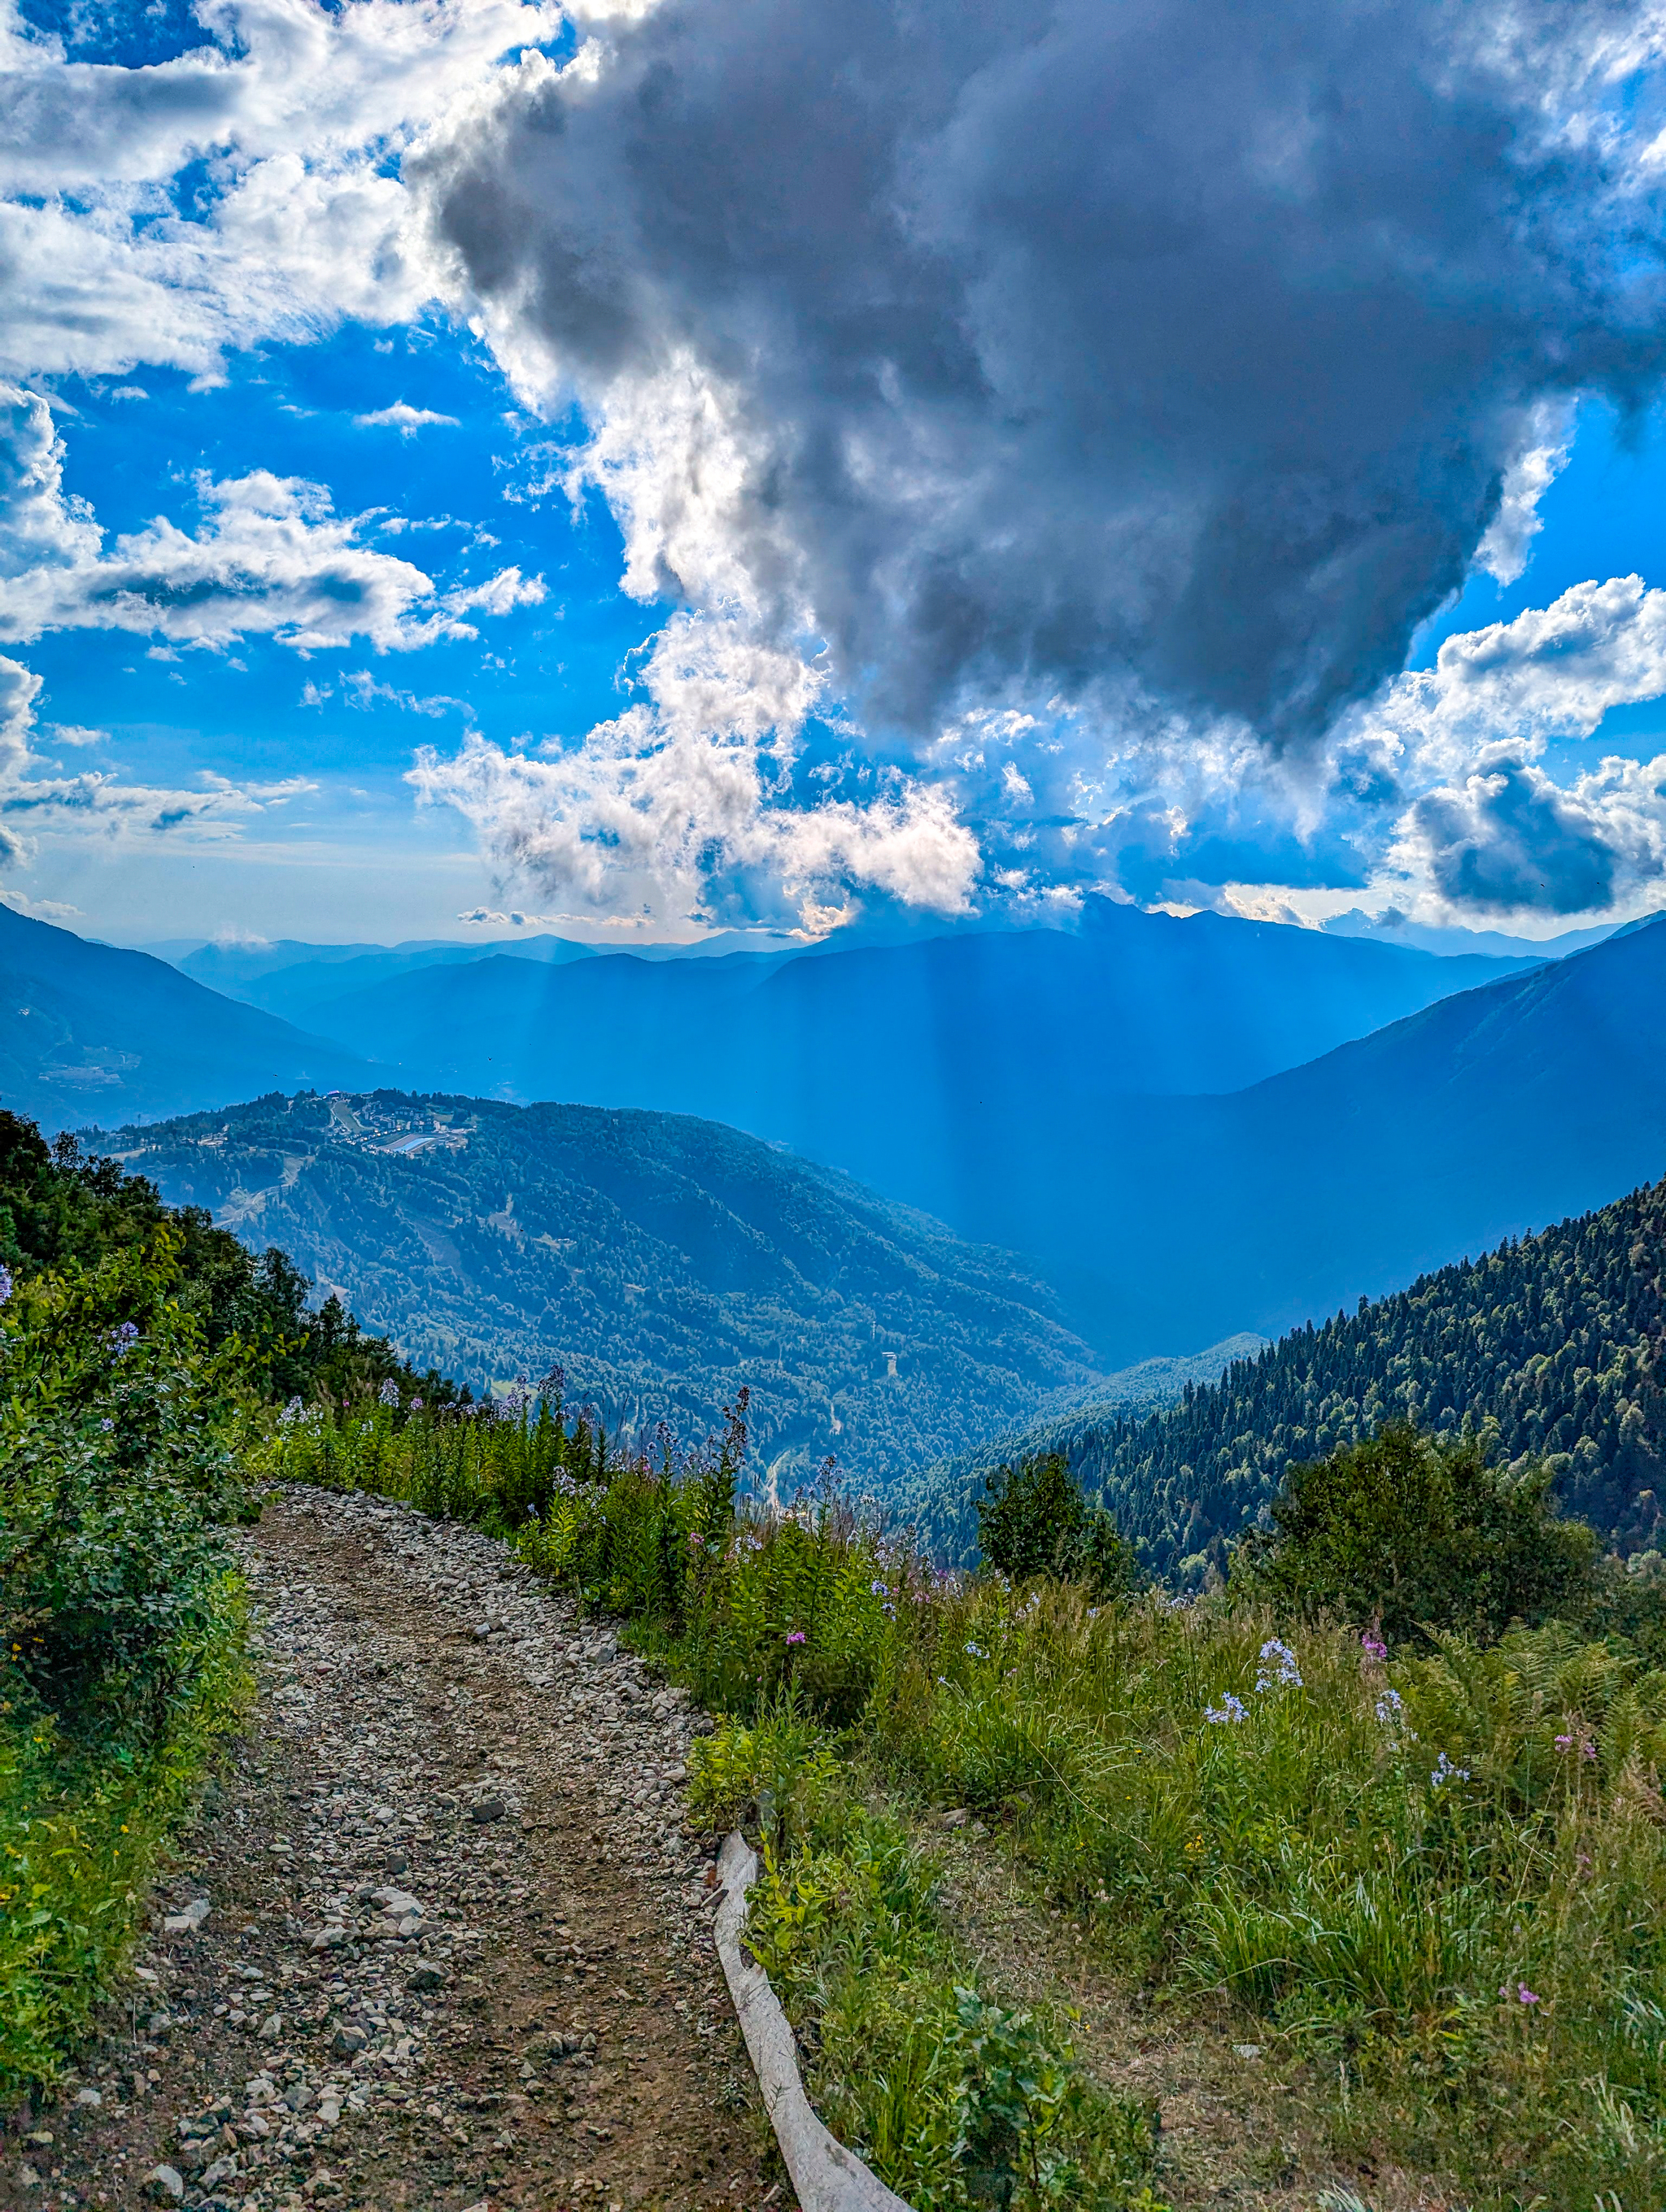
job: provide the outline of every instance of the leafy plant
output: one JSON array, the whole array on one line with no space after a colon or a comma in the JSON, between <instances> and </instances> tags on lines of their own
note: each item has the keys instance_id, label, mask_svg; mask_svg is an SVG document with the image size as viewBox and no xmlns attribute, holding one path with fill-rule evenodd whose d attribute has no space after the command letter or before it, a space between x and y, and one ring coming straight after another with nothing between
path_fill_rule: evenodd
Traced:
<instances>
[{"instance_id":1,"label":"leafy plant","mask_svg":"<svg viewBox=\"0 0 1666 2212\"><path fill-rule=\"evenodd\" d=\"M1560 1516L1552 1500L1550 1471L1541 1462L1508 1471L1491 1462L1486 1440L1474 1436L1440 1443L1400 1422L1322 1461L1291 1468L1271 1510L1272 1532L1251 1534L1243 1548L1241 1571L1277 1610L1312 1618L1329 1611L1358 1624L1374 1620L1396 1641L1425 1628L1465 1627L1496 1637L1513 1620L1537 1622L1589 1598L1598 1547L1590 1528Z\"/></svg>"},{"instance_id":2,"label":"leafy plant","mask_svg":"<svg viewBox=\"0 0 1666 2212\"><path fill-rule=\"evenodd\" d=\"M1100 1598L1120 1595L1134 1587L1139 1578L1135 1556L1105 1508L1088 1503L1061 1453L1044 1453L995 1469L976 1505L979 1544L988 1565L1018 1581L1047 1575L1061 1581L1079 1583Z\"/></svg>"}]
</instances>

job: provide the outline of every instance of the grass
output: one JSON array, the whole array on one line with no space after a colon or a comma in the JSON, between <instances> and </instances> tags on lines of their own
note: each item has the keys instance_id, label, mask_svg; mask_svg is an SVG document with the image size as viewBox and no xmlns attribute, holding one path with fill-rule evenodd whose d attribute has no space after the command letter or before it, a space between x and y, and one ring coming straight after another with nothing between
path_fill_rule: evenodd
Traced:
<instances>
[{"instance_id":1,"label":"grass","mask_svg":"<svg viewBox=\"0 0 1666 2212\"><path fill-rule=\"evenodd\" d=\"M176 1656L190 1688L175 1702L160 1735L145 1742L83 1740L45 1713L0 1712L0 2101L39 2088L53 2080L85 2033L99 2004L116 1990L142 1929L149 1887L170 1837L192 1802L200 1778L246 1711L250 1686L243 1656L244 1601L240 1580L226 1574L211 1593L203 1618Z\"/></svg>"},{"instance_id":2,"label":"grass","mask_svg":"<svg viewBox=\"0 0 1666 2212\"><path fill-rule=\"evenodd\" d=\"M1657 1778L1666 1745L1666 1679L1621 1637L1591 1642L1557 1621L1482 1648L1461 1638L1383 1654L1341 1626L1296 1626L1228 1594L1183 1605L1155 1592L1095 1607L1069 1586L939 1577L825 1497L786 1516L734 1510L735 1440L690 1463L606 1461L590 1436L569 1453L558 1413L522 1407L508 1419L401 1424L386 1407L358 1420L293 1428L274 1457L283 1472L452 1501L590 1605L623 1616L727 1721L699 1772L702 1805L745 1816L772 1854L753 1937L812 2050L816 2090L829 2118L921 2203L1130 2203L1143 2186L1138 2108L1095 2101L1071 2054L1068 2020L1043 2008L986 2031L983 1992L934 1905L934 1872L884 1804L969 1808L1045 1895L1078 1913L1099 1958L1161 2003L1228 2005L1243 2035L1337 2087L1321 2104L1332 2152L1356 2176L1380 2160L1450 2175L1474 2205L1640 2212L1666 2199L1666 1815ZM1048 2125L1002 2136L984 2108L1021 2074ZM1099 2179L1079 2145L1112 2144Z\"/></svg>"}]
</instances>

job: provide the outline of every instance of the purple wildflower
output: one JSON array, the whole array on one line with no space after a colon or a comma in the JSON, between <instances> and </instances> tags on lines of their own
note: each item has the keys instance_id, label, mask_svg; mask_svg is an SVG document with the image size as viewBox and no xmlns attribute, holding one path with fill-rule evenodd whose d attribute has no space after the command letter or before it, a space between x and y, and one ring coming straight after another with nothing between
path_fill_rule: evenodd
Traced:
<instances>
[{"instance_id":1,"label":"purple wildflower","mask_svg":"<svg viewBox=\"0 0 1666 2212\"><path fill-rule=\"evenodd\" d=\"M1293 1651L1280 1639L1273 1638L1267 1640L1261 1648L1261 1660L1274 1664L1274 1671L1268 1673L1266 1663L1257 1675L1255 1687L1257 1693L1263 1693L1274 1686L1282 1686L1301 1687L1303 1681Z\"/></svg>"},{"instance_id":2,"label":"purple wildflower","mask_svg":"<svg viewBox=\"0 0 1666 2212\"><path fill-rule=\"evenodd\" d=\"M1362 1651L1368 1659L1381 1660L1386 1658L1388 1647L1383 1640L1369 1629L1362 1632L1360 1638Z\"/></svg>"},{"instance_id":3,"label":"purple wildflower","mask_svg":"<svg viewBox=\"0 0 1666 2212\"><path fill-rule=\"evenodd\" d=\"M140 1332L137 1324L130 1321L122 1322L112 1334L108 1340L112 1358L119 1359L125 1357L139 1338Z\"/></svg>"},{"instance_id":4,"label":"purple wildflower","mask_svg":"<svg viewBox=\"0 0 1666 2212\"><path fill-rule=\"evenodd\" d=\"M1438 1789L1452 1780L1466 1780L1469 1778L1469 1771L1455 1765L1445 1752L1439 1753L1437 1765L1431 1773L1431 1786Z\"/></svg>"},{"instance_id":5,"label":"purple wildflower","mask_svg":"<svg viewBox=\"0 0 1666 2212\"><path fill-rule=\"evenodd\" d=\"M3 1265L0 1265L0 1304L4 1304L10 1297L14 1286L14 1279L10 1271Z\"/></svg>"},{"instance_id":6,"label":"purple wildflower","mask_svg":"<svg viewBox=\"0 0 1666 2212\"><path fill-rule=\"evenodd\" d=\"M384 1380L378 1391L378 1401L384 1406L397 1407L400 1402L400 1395L397 1383L390 1377Z\"/></svg>"},{"instance_id":7,"label":"purple wildflower","mask_svg":"<svg viewBox=\"0 0 1666 2212\"><path fill-rule=\"evenodd\" d=\"M106 1417L100 1420L100 1426L102 1432L108 1433L113 1430L114 1423L112 1418Z\"/></svg>"},{"instance_id":8,"label":"purple wildflower","mask_svg":"<svg viewBox=\"0 0 1666 2212\"><path fill-rule=\"evenodd\" d=\"M806 1632L800 1629L794 1629L787 1633L786 1641L788 1645L796 1645L804 1644L807 1640Z\"/></svg>"},{"instance_id":9,"label":"purple wildflower","mask_svg":"<svg viewBox=\"0 0 1666 2212\"><path fill-rule=\"evenodd\" d=\"M1541 2001L1539 1996L1531 1990L1528 1984L1523 1981L1517 1984L1516 1992L1517 2001L1524 2007L1528 2007L1538 2004Z\"/></svg>"},{"instance_id":10,"label":"purple wildflower","mask_svg":"<svg viewBox=\"0 0 1666 2212\"><path fill-rule=\"evenodd\" d=\"M1560 1734L1554 1739L1557 1750L1566 1753L1572 1749L1574 1739L1572 1734Z\"/></svg>"},{"instance_id":11,"label":"purple wildflower","mask_svg":"<svg viewBox=\"0 0 1666 2212\"><path fill-rule=\"evenodd\" d=\"M1231 1724L1240 1723L1247 1717L1247 1708L1240 1698L1230 1692L1225 1694L1219 1707L1206 1707L1204 1718L1212 1724Z\"/></svg>"}]
</instances>

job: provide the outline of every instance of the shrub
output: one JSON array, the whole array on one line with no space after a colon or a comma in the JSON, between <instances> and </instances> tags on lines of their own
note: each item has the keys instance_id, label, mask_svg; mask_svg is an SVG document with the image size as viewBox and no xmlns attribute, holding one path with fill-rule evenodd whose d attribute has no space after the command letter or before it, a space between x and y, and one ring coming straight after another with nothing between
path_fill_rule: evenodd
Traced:
<instances>
[{"instance_id":1,"label":"shrub","mask_svg":"<svg viewBox=\"0 0 1666 2212\"><path fill-rule=\"evenodd\" d=\"M115 1977L135 1934L150 1867L219 1737L234 1723L244 1695L241 1593L222 1541L222 1523L248 1509L233 1450L239 1419L230 1367L205 1353L198 1318L179 1301L182 1238L165 1222L139 1238L111 1241L90 1264L0 1283L0 2095L48 2079Z\"/></svg>"},{"instance_id":2,"label":"shrub","mask_svg":"<svg viewBox=\"0 0 1666 2212\"><path fill-rule=\"evenodd\" d=\"M1044 1576L1079 1583L1100 1598L1121 1594L1134 1587L1138 1572L1133 1548L1122 1538L1111 1515L1102 1506L1089 1504L1061 1453L1042 1454L997 1469L988 1478L985 1492L976 1504L979 1542L987 1564L1016 1581Z\"/></svg>"},{"instance_id":3,"label":"shrub","mask_svg":"<svg viewBox=\"0 0 1666 2212\"><path fill-rule=\"evenodd\" d=\"M1541 1463L1509 1471L1490 1464L1486 1443L1473 1436L1443 1443L1400 1423L1322 1462L1292 1467L1271 1509L1272 1531L1253 1534L1241 1549L1237 1572L1253 1590L1286 1616L1314 1618L1327 1611L1359 1624L1376 1620L1395 1642L1422 1630L1464 1629L1496 1638L1513 1621L1537 1623L1588 1599L1596 1568L1597 1541L1588 1526L1560 1517L1550 1495L1550 1474Z\"/></svg>"}]
</instances>

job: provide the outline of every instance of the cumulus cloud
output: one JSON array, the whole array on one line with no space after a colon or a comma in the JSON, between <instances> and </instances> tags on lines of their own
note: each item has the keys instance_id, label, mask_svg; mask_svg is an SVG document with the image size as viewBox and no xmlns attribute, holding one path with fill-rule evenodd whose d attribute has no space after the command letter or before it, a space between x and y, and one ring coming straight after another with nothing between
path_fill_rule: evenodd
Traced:
<instances>
[{"instance_id":1,"label":"cumulus cloud","mask_svg":"<svg viewBox=\"0 0 1666 2212\"><path fill-rule=\"evenodd\" d=\"M943 790L896 775L875 798L799 799L789 785L799 738L824 680L796 654L761 645L739 622L724 628L684 619L672 623L654 642L641 675L643 698L569 748L554 741L536 753L507 750L473 733L450 759L425 748L410 779L425 801L451 805L471 823L495 866L558 895L567 911L714 920L778 910L782 901L800 917L824 910L830 894L872 889L912 906L952 913L966 910L979 867L979 848Z\"/></svg>"},{"instance_id":2,"label":"cumulus cloud","mask_svg":"<svg viewBox=\"0 0 1666 2212\"><path fill-rule=\"evenodd\" d=\"M459 417L431 410L415 408L402 400L380 410L355 415L355 422L361 427L384 427L397 428L403 436L410 436L420 428L435 426L457 427Z\"/></svg>"},{"instance_id":3,"label":"cumulus cloud","mask_svg":"<svg viewBox=\"0 0 1666 2212\"><path fill-rule=\"evenodd\" d=\"M367 638L380 649L404 650L477 634L467 614L500 615L543 598L544 585L512 567L477 586L442 592L419 567L363 543L364 519L337 517L323 487L263 471L218 482L200 477L196 490L204 520L191 532L163 517L105 547L103 535L87 505L64 494L61 447L47 404L36 394L0 385L0 641L27 642L52 629L112 629L155 636L175 644L222 646L242 635L263 633L305 653Z\"/></svg>"},{"instance_id":4,"label":"cumulus cloud","mask_svg":"<svg viewBox=\"0 0 1666 2212\"><path fill-rule=\"evenodd\" d=\"M227 351L271 338L307 341L350 317L388 323L414 316L434 295L433 271L413 232L410 198L398 176L398 158L474 103L509 56L560 31L556 8L509 0L351 0L327 8L312 0L204 0L193 11L204 35L197 50L142 70L78 62L25 21L15 0L0 0L0 265L6 272L7 313L0 321L0 369L15 374L119 374L144 362L216 375ZM179 204L172 181L189 165L199 164L206 188Z\"/></svg>"},{"instance_id":5,"label":"cumulus cloud","mask_svg":"<svg viewBox=\"0 0 1666 2212\"><path fill-rule=\"evenodd\" d=\"M1547 606L1445 641L1432 669L1402 674L1371 708L1344 720L1333 748L1331 797L1353 807L1362 840L1374 840L1382 877L1436 915L1598 912L1633 898L1660 878L1666 856L1666 802L1660 789L1663 763L1610 757L1560 782L1542 763L1552 744L1591 737L1610 709L1666 696L1666 595L1634 575L1578 584Z\"/></svg>"},{"instance_id":6,"label":"cumulus cloud","mask_svg":"<svg viewBox=\"0 0 1666 2212\"><path fill-rule=\"evenodd\" d=\"M1627 108L1628 81L1657 52L1657 17L1628 4L1431 0L927 0L918 7L666 0L586 41L565 67L530 54L406 161L462 297L522 390L553 407L576 395L592 428L569 470L602 486L625 525L629 588L747 611L775 642L810 631L871 708L929 736L948 707L1013 696L1128 702L1128 684L1199 720L1238 718L1275 745L1309 740L1400 666L1413 628L1459 584L1480 545L1499 574L1520 559L1556 447L1546 424L1580 390L1633 400L1656 381L1664 301L1658 274L1623 241L1659 227L1651 100Z\"/></svg>"},{"instance_id":7,"label":"cumulus cloud","mask_svg":"<svg viewBox=\"0 0 1666 2212\"><path fill-rule=\"evenodd\" d=\"M211 841L237 836L249 816L268 812L317 787L304 777L253 783L204 771L194 788L169 788L127 781L114 773L58 774L33 752L36 705L42 686L38 674L8 656L0 655L0 863L26 865L34 851L27 830L112 838L175 833ZM9 902L51 919L45 908L32 908L22 894L8 890Z\"/></svg>"}]
</instances>

